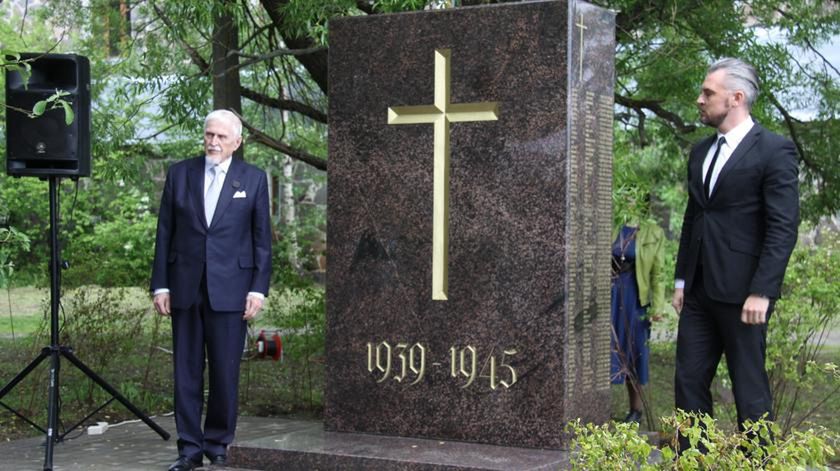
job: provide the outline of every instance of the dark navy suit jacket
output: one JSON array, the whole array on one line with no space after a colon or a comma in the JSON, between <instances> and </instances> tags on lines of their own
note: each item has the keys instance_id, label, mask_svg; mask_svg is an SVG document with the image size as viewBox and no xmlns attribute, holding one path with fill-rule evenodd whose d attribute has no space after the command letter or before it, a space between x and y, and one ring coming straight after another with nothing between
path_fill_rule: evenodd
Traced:
<instances>
[{"instance_id":1,"label":"dark navy suit jacket","mask_svg":"<svg viewBox=\"0 0 840 471\"><path fill-rule=\"evenodd\" d=\"M717 136L712 136L702 141L691 150L688 166L688 202L684 217L674 278L685 280L686 293L690 292L698 263L702 262L704 287L709 297L718 301L741 305L750 294L759 294L778 299L787 263L796 242L799 218L798 175L797 154L793 143L788 139L768 131L756 123L734 151L722 169L710 198L706 198L703 186L702 164Z\"/></svg>"},{"instance_id":2,"label":"dark navy suit jacket","mask_svg":"<svg viewBox=\"0 0 840 471\"><path fill-rule=\"evenodd\" d=\"M187 309L198 299L202 276L206 273L210 307L215 311L244 311L247 292L268 293L271 271L271 246L272 236L269 212L269 198L266 174L256 167L237 159L231 162L212 221L205 221L203 195L204 189L205 157L183 160L171 166L167 175L159 212L151 286L152 291L163 288L170 289L170 304L173 309Z\"/></svg>"}]
</instances>

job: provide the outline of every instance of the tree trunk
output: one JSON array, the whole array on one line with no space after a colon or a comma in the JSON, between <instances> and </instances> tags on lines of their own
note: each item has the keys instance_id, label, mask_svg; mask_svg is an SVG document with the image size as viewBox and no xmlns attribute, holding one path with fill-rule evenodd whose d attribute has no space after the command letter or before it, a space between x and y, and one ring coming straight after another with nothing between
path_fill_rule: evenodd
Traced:
<instances>
[{"instance_id":1,"label":"tree trunk","mask_svg":"<svg viewBox=\"0 0 840 471\"><path fill-rule=\"evenodd\" d=\"M285 45L291 49L307 49L316 45L314 41L305 37L298 37L291 33L285 21L285 16L282 9L289 3L289 0L259 0L262 4L275 26L276 30L281 36ZM326 50L321 50L310 54L295 56L298 61L304 66L309 73L312 79L326 96L328 93L328 63Z\"/></svg>"},{"instance_id":2,"label":"tree trunk","mask_svg":"<svg viewBox=\"0 0 840 471\"><path fill-rule=\"evenodd\" d=\"M216 10L214 16L214 22L212 52L213 109L225 109L233 111L241 115L242 109L240 87L240 79L238 65L238 55L228 53L238 50L238 30L228 6L234 2L225 0L216 4ZM234 154L235 158L244 159L244 144Z\"/></svg>"},{"instance_id":3,"label":"tree trunk","mask_svg":"<svg viewBox=\"0 0 840 471\"><path fill-rule=\"evenodd\" d=\"M284 155L283 162L283 175L284 179L283 186L283 205L285 210L283 220L286 227L285 232L290 239L289 261L293 267L298 267L298 254L299 250L297 237L297 233L295 225L296 221L296 217L294 191L294 168L295 164L293 159Z\"/></svg>"}]
</instances>

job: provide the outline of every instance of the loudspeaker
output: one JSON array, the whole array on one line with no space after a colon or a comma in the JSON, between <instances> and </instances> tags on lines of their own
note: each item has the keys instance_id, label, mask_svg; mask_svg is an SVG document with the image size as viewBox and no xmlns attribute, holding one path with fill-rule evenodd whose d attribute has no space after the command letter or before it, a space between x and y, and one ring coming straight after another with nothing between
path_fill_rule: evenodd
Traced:
<instances>
[{"instance_id":1,"label":"loudspeaker","mask_svg":"<svg viewBox=\"0 0 840 471\"><path fill-rule=\"evenodd\" d=\"M6 160L7 174L14 176L90 176L90 68L88 58L76 55L26 53L21 55L21 60L31 61L31 74L28 83L18 71L6 70L6 127L7 133ZM53 95L58 90L69 92L62 99L70 103L75 117L69 126L65 121L65 110L61 107L48 110L41 116L32 118L27 115L36 103Z\"/></svg>"}]
</instances>

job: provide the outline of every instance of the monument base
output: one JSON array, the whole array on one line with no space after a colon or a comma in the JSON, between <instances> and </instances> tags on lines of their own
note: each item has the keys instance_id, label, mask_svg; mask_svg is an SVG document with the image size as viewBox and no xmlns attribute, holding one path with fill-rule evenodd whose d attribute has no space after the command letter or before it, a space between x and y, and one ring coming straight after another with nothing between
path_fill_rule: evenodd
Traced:
<instances>
[{"instance_id":1,"label":"monument base","mask_svg":"<svg viewBox=\"0 0 840 471\"><path fill-rule=\"evenodd\" d=\"M341 432L326 432L321 422L279 419L265 426L263 438L233 443L228 452L229 466L239 468L264 471L281 470L287 471L336 469L429 471L450 470L556 470L569 468L568 451L519 448L469 443Z\"/></svg>"}]
</instances>

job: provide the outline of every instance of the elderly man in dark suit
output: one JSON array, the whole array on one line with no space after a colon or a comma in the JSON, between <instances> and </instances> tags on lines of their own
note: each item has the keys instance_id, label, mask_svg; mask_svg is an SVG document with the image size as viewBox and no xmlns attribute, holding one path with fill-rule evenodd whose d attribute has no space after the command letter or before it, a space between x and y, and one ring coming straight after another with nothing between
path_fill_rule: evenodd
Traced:
<instances>
[{"instance_id":1,"label":"elderly man in dark suit","mask_svg":"<svg viewBox=\"0 0 840 471\"><path fill-rule=\"evenodd\" d=\"M169 471L187 471L202 465L204 455L217 465L226 463L226 446L233 441L237 417L239 369L248 320L260 311L269 287L271 268L271 232L266 174L259 169L231 156L241 143L241 122L233 112L217 109L206 116L204 130L205 156L175 163L168 171L159 212L151 286L154 296L154 308L162 315L171 316L173 334L174 394L179 457ZM201 418L204 401L204 374L205 358L208 365L209 389L205 422L202 430Z\"/></svg>"},{"instance_id":2,"label":"elderly man in dark suit","mask_svg":"<svg viewBox=\"0 0 840 471\"><path fill-rule=\"evenodd\" d=\"M797 239L799 213L797 153L792 142L763 128L751 119L750 110L758 93L758 77L752 66L740 60L728 58L717 62L709 68L697 100L701 121L717 130L717 134L703 140L692 149L688 164L688 202L684 217L676 266L673 306L680 315L678 331L675 388L675 406L684 410L712 414L711 383L722 353L726 355L740 426L748 419L756 420L765 415L773 419L771 392L764 364L767 326L775 301L779 297L786 266Z\"/></svg>"}]
</instances>

